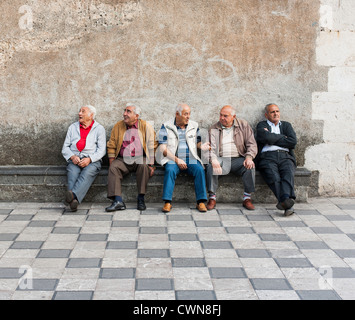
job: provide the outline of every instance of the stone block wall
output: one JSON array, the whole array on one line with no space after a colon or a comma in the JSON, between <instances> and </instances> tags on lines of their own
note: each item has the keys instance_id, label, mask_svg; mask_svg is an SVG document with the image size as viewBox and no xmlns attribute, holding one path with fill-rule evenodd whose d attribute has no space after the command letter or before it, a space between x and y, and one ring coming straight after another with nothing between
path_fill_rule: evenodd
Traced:
<instances>
[{"instance_id":1,"label":"stone block wall","mask_svg":"<svg viewBox=\"0 0 355 320\"><path fill-rule=\"evenodd\" d=\"M327 90L322 92L314 92L312 96L312 119L324 122L323 131L323 142L317 145L311 146L307 148L305 165L311 170L319 170L319 194L334 196L355 196L355 190L355 110L355 2L351 0L322 0L320 10L320 30L316 44L316 55L317 63L328 68L328 83Z\"/></svg>"}]
</instances>

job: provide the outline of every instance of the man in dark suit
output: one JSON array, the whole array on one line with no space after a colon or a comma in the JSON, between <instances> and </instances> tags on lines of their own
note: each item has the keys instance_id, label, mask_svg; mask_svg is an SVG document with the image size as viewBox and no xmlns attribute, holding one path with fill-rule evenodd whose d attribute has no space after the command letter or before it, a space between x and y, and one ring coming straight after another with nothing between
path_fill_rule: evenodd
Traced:
<instances>
[{"instance_id":1,"label":"man in dark suit","mask_svg":"<svg viewBox=\"0 0 355 320\"><path fill-rule=\"evenodd\" d=\"M276 104L272 103L265 106L265 114L266 120L258 123L256 131L256 139L258 146L258 155L256 161L257 167L263 178L278 200L277 208L284 211L284 215L288 216L294 213L293 206L296 198L294 190L294 177L296 166L296 161L294 153L294 149L297 143L296 135L291 124L285 121L280 122L280 112L279 108Z\"/></svg>"}]
</instances>

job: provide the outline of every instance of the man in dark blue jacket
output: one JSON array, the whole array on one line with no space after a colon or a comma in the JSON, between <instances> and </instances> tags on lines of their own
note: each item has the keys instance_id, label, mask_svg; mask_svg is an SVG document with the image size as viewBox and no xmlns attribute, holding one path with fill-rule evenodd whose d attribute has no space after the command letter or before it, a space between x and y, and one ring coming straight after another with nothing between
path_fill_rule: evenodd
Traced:
<instances>
[{"instance_id":1,"label":"man in dark blue jacket","mask_svg":"<svg viewBox=\"0 0 355 320\"><path fill-rule=\"evenodd\" d=\"M294 149L297 143L296 135L291 124L285 121L280 122L280 112L279 108L276 104L272 103L265 106L265 114L266 120L258 123L256 131L256 139L258 146L258 155L256 161L257 167L263 178L278 200L277 208L284 211L284 215L288 216L294 213L293 206L296 198L294 190L294 178L296 166L296 161L294 153Z\"/></svg>"}]
</instances>

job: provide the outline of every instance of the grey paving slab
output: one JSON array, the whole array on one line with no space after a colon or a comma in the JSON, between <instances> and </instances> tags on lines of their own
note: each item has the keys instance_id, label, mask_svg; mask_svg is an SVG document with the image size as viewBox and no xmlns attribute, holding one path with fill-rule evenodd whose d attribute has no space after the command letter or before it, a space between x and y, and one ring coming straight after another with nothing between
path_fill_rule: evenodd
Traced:
<instances>
[{"instance_id":1,"label":"grey paving slab","mask_svg":"<svg viewBox=\"0 0 355 320\"><path fill-rule=\"evenodd\" d=\"M92 300L94 292L92 291L56 291L53 296L52 300Z\"/></svg>"},{"instance_id":2,"label":"grey paving slab","mask_svg":"<svg viewBox=\"0 0 355 320\"><path fill-rule=\"evenodd\" d=\"M102 279L130 279L135 277L135 268L102 268L100 272L100 274L99 278Z\"/></svg>"},{"instance_id":3,"label":"grey paving slab","mask_svg":"<svg viewBox=\"0 0 355 320\"><path fill-rule=\"evenodd\" d=\"M78 238L78 241L107 241L108 237L108 234L80 234Z\"/></svg>"},{"instance_id":4,"label":"grey paving slab","mask_svg":"<svg viewBox=\"0 0 355 320\"><path fill-rule=\"evenodd\" d=\"M243 215L243 214L242 210L238 209L217 209L217 212L221 215Z\"/></svg>"},{"instance_id":5,"label":"grey paving slab","mask_svg":"<svg viewBox=\"0 0 355 320\"><path fill-rule=\"evenodd\" d=\"M221 227L222 225L220 221L210 221L206 220L206 221L201 220L199 221L195 221L196 228L197 227Z\"/></svg>"},{"instance_id":6,"label":"grey paving slab","mask_svg":"<svg viewBox=\"0 0 355 320\"><path fill-rule=\"evenodd\" d=\"M176 291L176 299L179 300L207 300L205 301L212 300L217 300L216 295L214 291L206 290L207 291L201 290L186 290L184 291Z\"/></svg>"},{"instance_id":7,"label":"grey paving slab","mask_svg":"<svg viewBox=\"0 0 355 320\"><path fill-rule=\"evenodd\" d=\"M335 249L334 252L340 257L344 259L345 258L355 258L355 249Z\"/></svg>"},{"instance_id":8,"label":"grey paving slab","mask_svg":"<svg viewBox=\"0 0 355 320\"><path fill-rule=\"evenodd\" d=\"M312 265L307 258L274 258L275 262L277 263L280 268L305 268L312 267Z\"/></svg>"},{"instance_id":9,"label":"grey paving slab","mask_svg":"<svg viewBox=\"0 0 355 320\"><path fill-rule=\"evenodd\" d=\"M198 236L197 234L181 233L183 234L169 234L169 240L172 241L199 241Z\"/></svg>"},{"instance_id":10,"label":"grey paving slab","mask_svg":"<svg viewBox=\"0 0 355 320\"><path fill-rule=\"evenodd\" d=\"M264 241L290 241L290 238L285 234L273 234L269 233L271 234L259 234L260 239Z\"/></svg>"},{"instance_id":11,"label":"grey paving slab","mask_svg":"<svg viewBox=\"0 0 355 320\"><path fill-rule=\"evenodd\" d=\"M265 278L259 279L259 278L250 279L250 280L255 290L292 290L292 288L290 284L286 279L278 278Z\"/></svg>"},{"instance_id":12,"label":"grey paving slab","mask_svg":"<svg viewBox=\"0 0 355 320\"><path fill-rule=\"evenodd\" d=\"M236 250L238 257L243 258L270 258L270 254L268 250L264 249L238 249Z\"/></svg>"},{"instance_id":13,"label":"grey paving slab","mask_svg":"<svg viewBox=\"0 0 355 320\"><path fill-rule=\"evenodd\" d=\"M70 258L67 263L66 267L69 268L99 268L101 265L102 259L98 258Z\"/></svg>"},{"instance_id":14,"label":"grey paving slab","mask_svg":"<svg viewBox=\"0 0 355 320\"><path fill-rule=\"evenodd\" d=\"M81 228L79 227L54 227L52 231L52 233L59 234L76 234L80 233Z\"/></svg>"},{"instance_id":15,"label":"grey paving slab","mask_svg":"<svg viewBox=\"0 0 355 320\"><path fill-rule=\"evenodd\" d=\"M136 241L108 241L106 248L109 249L136 249L138 245L138 242Z\"/></svg>"},{"instance_id":16,"label":"grey paving slab","mask_svg":"<svg viewBox=\"0 0 355 320\"><path fill-rule=\"evenodd\" d=\"M32 228L39 227L54 227L56 223L56 222L54 219L53 221L47 220L41 220L39 221L31 221L28 225L28 227L34 227Z\"/></svg>"},{"instance_id":17,"label":"grey paving slab","mask_svg":"<svg viewBox=\"0 0 355 320\"><path fill-rule=\"evenodd\" d=\"M12 209L0 209L0 215L9 215L12 211Z\"/></svg>"},{"instance_id":18,"label":"grey paving slab","mask_svg":"<svg viewBox=\"0 0 355 320\"><path fill-rule=\"evenodd\" d=\"M17 238L19 234L17 233L3 233L1 234L0 235L0 241L13 241Z\"/></svg>"},{"instance_id":19,"label":"grey paving slab","mask_svg":"<svg viewBox=\"0 0 355 320\"><path fill-rule=\"evenodd\" d=\"M44 242L42 241L16 241L9 247L12 249L40 249L42 246Z\"/></svg>"},{"instance_id":20,"label":"grey paving slab","mask_svg":"<svg viewBox=\"0 0 355 320\"><path fill-rule=\"evenodd\" d=\"M260 214L256 214L254 215L250 214L246 216L249 221L273 221L273 219L270 215Z\"/></svg>"},{"instance_id":21,"label":"grey paving slab","mask_svg":"<svg viewBox=\"0 0 355 320\"><path fill-rule=\"evenodd\" d=\"M140 232L142 234L166 234L167 232L167 228L165 227L140 227L139 233Z\"/></svg>"},{"instance_id":22,"label":"grey paving slab","mask_svg":"<svg viewBox=\"0 0 355 320\"><path fill-rule=\"evenodd\" d=\"M58 283L58 279L22 279L19 284L17 288L17 290L32 291L54 291Z\"/></svg>"},{"instance_id":23,"label":"grey paving slab","mask_svg":"<svg viewBox=\"0 0 355 320\"><path fill-rule=\"evenodd\" d=\"M295 241L296 246L300 249L329 249L328 245L325 243L321 241Z\"/></svg>"},{"instance_id":24,"label":"grey paving slab","mask_svg":"<svg viewBox=\"0 0 355 320\"><path fill-rule=\"evenodd\" d=\"M342 234L343 232L339 229L336 227L311 227L312 231L313 231L318 234Z\"/></svg>"},{"instance_id":25,"label":"grey paving slab","mask_svg":"<svg viewBox=\"0 0 355 320\"><path fill-rule=\"evenodd\" d=\"M113 221L112 223L112 227L138 227L139 225L139 221L122 221L118 220L120 221Z\"/></svg>"},{"instance_id":26,"label":"grey paving slab","mask_svg":"<svg viewBox=\"0 0 355 320\"><path fill-rule=\"evenodd\" d=\"M0 279L17 279L22 277L26 272L26 270L25 269L15 268L0 268Z\"/></svg>"},{"instance_id":27,"label":"grey paving slab","mask_svg":"<svg viewBox=\"0 0 355 320\"><path fill-rule=\"evenodd\" d=\"M231 243L232 242L226 241L201 241L201 245L203 249L232 249L233 247Z\"/></svg>"},{"instance_id":28,"label":"grey paving slab","mask_svg":"<svg viewBox=\"0 0 355 320\"><path fill-rule=\"evenodd\" d=\"M172 258L172 266L175 267L206 267L206 262L204 258Z\"/></svg>"},{"instance_id":29,"label":"grey paving slab","mask_svg":"<svg viewBox=\"0 0 355 320\"><path fill-rule=\"evenodd\" d=\"M4 220L9 221L30 221L33 217L33 215L21 214L12 214L10 215Z\"/></svg>"},{"instance_id":30,"label":"grey paving slab","mask_svg":"<svg viewBox=\"0 0 355 320\"><path fill-rule=\"evenodd\" d=\"M166 290L174 290L174 284L173 279L136 279L136 290L141 291L153 291L157 290L161 291Z\"/></svg>"},{"instance_id":31,"label":"grey paving slab","mask_svg":"<svg viewBox=\"0 0 355 320\"><path fill-rule=\"evenodd\" d=\"M225 227L227 233L234 234L251 234L255 233L254 229L251 227Z\"/></svg>"},{"instance_id":32,"label":"grey paving slab","mask_svg":"<svg viewBox=\"0 0 355 320\"><path fill-rule=\"evenodd\" d=\"M218 279L227 278L245 278L247 277L245 272L243 268L229 267L231 268L225 267L210 267L209 269L211 277L212 278Z\"/></svg>"},{"instance_id":33,"label":"grey paving slab","mask_svg":"<svg viewBox=\"0 0 355 320\"><path fill-rule=\"evenodd\" d=\"M89 214L87 217L87 221L111 221L113 217L113 215L99 214Z\"/></svg>"},{"instance_id":34,"label":"grey paving slab","mask_svg":"<svg viewBox=\"0 0 355 320\"><path fill-rule=\"evenodd\" d=\"M302 300L342 300L339 296L335 291L331 290L296 290L297 294L299 295Z\"/></svg>"},{"instance_id":35,"label":"grey paving slab","mask_svg":"<svg viewBox=\"0 0 355 320\"><path fill-rule=\"evenodd\" d=\"M170 253L168 249L139 249L138 252L138 258L166 258L170 257Z\"/></svg>"},{"instance_id":36,"label":"grey paving slab","mask_svg":"<svg viewBox=\"0 0 355 320\"><path fill-rule=\"evenodd\" d=\"M68 258L71 252L71 250L67 249L41 249L37 256L37 258Z\"/></svg>"}]
</instances>

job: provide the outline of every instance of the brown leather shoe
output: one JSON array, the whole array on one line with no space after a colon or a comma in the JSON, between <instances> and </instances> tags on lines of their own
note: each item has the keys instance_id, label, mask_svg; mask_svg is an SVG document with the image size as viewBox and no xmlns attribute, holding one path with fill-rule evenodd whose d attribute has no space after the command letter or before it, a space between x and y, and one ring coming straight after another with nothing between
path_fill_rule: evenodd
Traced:
<instances>
[{"instance_id":1,"label":"brown leather shoe","mask_svg":"<svg viewBox=\"0 0 355 320\"><path fill-rule=\"evenodd\" d=\"M196 206L197 209L201 212L207 212L207 209L204 203L202 201L200 204L199 202Z\"/></svg>"},{"instance_id":2,"label":"brown leather shoe","mask_svg":"<svg viewBox=\"0 0 355 320\"><path fill-rule=\"evenodd\" d=\"M243 201L243 207L247 209L248 210L254 210L255 208L251 201L251 199L247 199Z\"/></svg>"},{"instance_id":3,"label":"brown leather shoe","mask_svg":"<svg viewBox=\"0 0 355 320\"><path fill-rule=\"evenodd\" d=\"M166 204L165 202L163 209L162 207L162 211L168 213L166 212L170 212L172 207L171 203L167 202Z\"/></svg>"},{"instance_id":4,"label":"brown leather shoe","mask_svg":"<svg viewBox=\"0 0 355 320\"><path fill-rule=\"evenodd\" d=\"M215 208L216 204L216 200L214 199L209 199L206 208L207 206L207 210L211 210Z\"/></svg>"}]
</instances>

